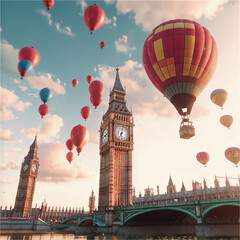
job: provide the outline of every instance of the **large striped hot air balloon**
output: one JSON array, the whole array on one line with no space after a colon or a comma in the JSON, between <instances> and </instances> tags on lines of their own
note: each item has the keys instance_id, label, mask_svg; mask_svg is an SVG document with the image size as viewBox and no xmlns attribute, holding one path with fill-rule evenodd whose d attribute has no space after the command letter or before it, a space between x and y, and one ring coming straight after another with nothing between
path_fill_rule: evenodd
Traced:
<instances>
[{"instance_id":1,"label":"large striped hot air balloon","mask_svg":"<svg viewBox=\"0 0 240 240\"><path fill-rule=\"evenodd\" d=\"M196 22L184 19L178 19L165 22L156 27L147 38L144 44L142 57L144 66L148 76L154 85L175 107L183 119L181 128L180 129L180 138L189 138L195 135L194 128L189 120L189 115L196 99L209 82L215 70L217 59L217 47L214 39L211 35L208 30Z\"/></svg>"}]
</instances>

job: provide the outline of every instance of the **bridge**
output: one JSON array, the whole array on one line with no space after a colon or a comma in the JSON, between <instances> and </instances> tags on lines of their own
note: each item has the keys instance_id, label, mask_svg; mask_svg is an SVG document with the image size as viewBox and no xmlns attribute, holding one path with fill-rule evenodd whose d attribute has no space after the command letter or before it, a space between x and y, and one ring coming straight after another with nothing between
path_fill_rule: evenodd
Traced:
<instances>
[{"instance_id":1,"label":"bridge","mask_svg":"<svg viewBox=\"0 0 240 240\"><path fill-rule=\"evenodd\" d=\"M216 199L198 200L163 203L122 207L113 210L99 211L95 211L91 214L78 214L70 217L64 220L59 224L55 225L55 229L60 229L72 226L76 226L76 233L97 233L104 232L102 233L132 234L146 234L147 232L158 235L168 235L174 233L177 235L196 235L200 238L203 237L217 237L218 235L222 237L234 237L239 236L239 223L240 201L239 197L227 197Z\"/></svg>"}]
</instances>

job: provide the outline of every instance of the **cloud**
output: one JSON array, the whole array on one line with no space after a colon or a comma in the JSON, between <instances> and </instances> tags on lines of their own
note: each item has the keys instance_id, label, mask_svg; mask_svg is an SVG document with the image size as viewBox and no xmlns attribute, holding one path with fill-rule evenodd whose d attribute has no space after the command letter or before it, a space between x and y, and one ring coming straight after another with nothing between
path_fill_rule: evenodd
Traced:
<instances>
[{"instance_id":1,"label":"cloud","mask_svg":"<svg viewBox=\"0 0 240 240\"><path fill-rule=\"evenodd\" d=\"M81 6L81 11L83 12L79 13L80 16L84 16L84 12L88 5L87 4L85 1L80 1L78 0L76 3L76 4Z\"/></svg>"},{"instance_id":2,"label":"cloud","mask_svg":"<svg viewBox=\"0 0 240 240\"><path fill-rule=\"evenodd\" d=\"M66 26L62 28L60 25L60 23L56 23L54 24L55 26L57 31L61 33L65 34L69 36L75 36L74 32L73 34L71 28L67 26Z\"/></svg>"},{"instance_id":3,"label":"cloud","mask_svg":"<svg viewBox=\"0 0 240 240\"><path fill-rule=\"evenodd\" d=\"M12 132L10 130L6 129L0 129L0 140L10 141L15 139L13 137L12 135Z\"/></svg>"},{"instance_id":4,"label":"cloud","mask_svg":"<svg viewBox=\"0 0 240 240\"><path fill-rule=\"evenodd\" d=\"M136 50L136 48L135 47L131 47L128 42L127 43L128 37L126 35L122 35L116 42L115 40L115 47L117 51L118 52L122 52L126 54L128 54L128 53Z\"/></svg>"},{"instance_id":5,"label":"cloud","mask_svg":"<svg viewBox=\"0 0 240 240\"><path fill-rule=\"evenodd\" d=\"M97 144L99 144L99 135L98 131L89 131L89 142Z\"/></svg>"},{"instance_id":6,"label":"cloud","mask_svg":"<svg viewBox=\"0 0 240 240\"><path fill-rule=\"evenodd\" d=\"M1 68L12 75L19 76L18 69L17 70L18 60L18 55L19 49L14 48L13 46L5 41L4 41L0 43L0 47L1 51L0 50L1 64Z\"/></svg>"},{"instance_id":7,"label":"cloud","mask_svg":"<svg viewBox=\"0 0 240 240\"><path fill-rule=\"evenodd\" d=\"M52 26L52 22L51 15L50 13L42 9L40 12L41 15L46 17L49 25Z\"/></svg>"},{"instance_id":8,"label":"cloud","mask_svg":"<svg viewBox=\"0 0 240 240\"><path fill-rule=\"evenodd\" d=\"M25 92L28 88L25 86L19 86L19 89L23 92Z\"/></svg>"},{"instance_id":9,"label":"cloud","mask_svg":"<svg viewBox=\"0 0 240 240\"><path fill-rule=\"evenodd\" d=\"M12 179L8 178L0 178L0 183L7 184L11 183L14 181Z\"/></svg>"},{"instance_id":10,"label":"cloud","mask_svg":"<svg viewBox=\"0 0 240 240\"><path fill-rule=\"evenodd\" d=\"M6 170L8 169L6 168L8 168L6 163L1 163L0 161L0 170L3 170L1 171Z\"/></svg>"},{"instance_id":11,"label":"cloud","mask_svg":"<svg viewBox=\"0 0 240 240\"><path fill-rule=\"evenodd\" d=\"M23 151L23 149L19 148L13 148L12 151L15 152L19 153Z\"/></svg>"},{"instance_id":12,"label":"cloud","mask_svg":"<svg viewBox=\"0 0 240 240\"><path fill-rule=\"evenodd\" d=\"M41 126L39 129L35 128L30 128L26 131L26 135L27 137L33 139L37 132L38 139L38 142L47 142L51 141L52 138L54 138L58 137L58 133L59 133L61 128L63 125L63 123L62 118L57 115L49 115L51 114L47 115L41 120Z\"/></svg>"},{"instance_id":13,"label":"cloud","mask_svg":"<svg viewBox=\"0 0 240 240\"><path fill-rule=\"evenodd\" d=\"M126 14L131 12L134 13L135 24L141 25L144 31L151 31L155 27L161 23L168 20L173 19L180 18L199 19L204 17L208 19L214 18L217 13L222 10L224 5L229 1L227 0L218 0L192 1L188 0L184 1L167 1L163 0L157 1L141 1L139 4L139 1L130 1L118 0L116 6L119 13Z\"/></svg>"},{"instance_id":14,"label":"cloud","mask_svg":"<svg viewBox=\"0 0 240 240\"><path fill-rule=\"evenodd\" d=\"M16 170L14 169L19 169L20 168L16 163L16 162L11 161L8 163L8 167L11 169Z\"/></svg>"},{"instance_id":15,"label":"cloud","mask_svg":"<svg viewBox=\"0 0 240 240\"><path fill-rule=\"evenodd\" d=\"M109 4L107 5L112 4L116 1L114 0L104 0L105 4Z\"/></svg>"},{"instance_id":16,"label":"cloud","mask_svg":"<svg viewBox=\"0 0 240 240\"><path fill-rule=\"evenodd\" d=\"M77 161L77 157L75 154L75 159L69 164L66 158L66 153L67 155L68 150L64 144L58 143L50 143L46 144L41 144L39 147L39 159L41 159L41 165L39 171L38 177L38 181L49 182L69 182L83 178L87 178L92 176L87 166L84 165L82 161Z\"/></svg>"},{"instance_id":17,"label":"cloud","mask_svg":"<svg viewBox=\"0 0 240 240\"><path fill-rule=\"evenodd\" d=\"M14 94L14 92L10 91L6 88L4 88L0 87L0 96L1 94L0 103L1 107L0 110L1 116L1 120L10 120L15 119L15 117L12 111L8 109L8 107L12 107L16 110L19 111L24 112L26 107L31 106L32 104L28 102L22 102L21 100L17 100L19 99L17 95Z\"/></svg>"},{"instance_id":18,"label":"cloud","mask_svg":"<svg viewBox=\"0 0 240 240\"><path fill-rule=\"evenodd\" d=\"M32 88L34 88L40 90L46 86L52 90L54 94L65 94L65 89L62 85L61 87L61 83L60 79L56 79L58 80L56 81L53 80L54 75L48 73L45 75L35 76L31 76L27 77L27 80Z\"/></svg>"}]
</instances>

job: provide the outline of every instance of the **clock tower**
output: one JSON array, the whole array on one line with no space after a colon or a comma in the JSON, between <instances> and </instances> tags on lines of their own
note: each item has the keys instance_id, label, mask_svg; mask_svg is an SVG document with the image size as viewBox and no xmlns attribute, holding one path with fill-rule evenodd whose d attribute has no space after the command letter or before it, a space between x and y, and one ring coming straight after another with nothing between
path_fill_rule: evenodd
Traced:
<instances>
[{"instance_id":1,"label":"clock tower","mask_svg":"<svg viewBox=\"0 0 240 240\"><path fill-rule=\"evenodd\" d=\"M132 204L132 162L133 140L133 126L134 126L132 114L128 109L126 105L126 92L121 83L119 76L119 69L117 64L115 82L109 96L109 106L107 111L103 116L100 128L100 172L99 195L98 210L111 210L118 206L126 206Z\"/></svg>"},{"instance_id":2,"label":"clock tower","mask_svg":"<svg viewBox=\"0 0 240 240\"><path fill-rule=\"evenodd\" d=\"M37 176L39 167L39 160L37 156L38 147L37 144L37 136L35 136L35 138L26 157L25 157L21 167L20 176L15 202L14 209L14 216L17 217L30 217L32 208L32 203L35 189L36 181Z\"/></svg>"}]
</instances>

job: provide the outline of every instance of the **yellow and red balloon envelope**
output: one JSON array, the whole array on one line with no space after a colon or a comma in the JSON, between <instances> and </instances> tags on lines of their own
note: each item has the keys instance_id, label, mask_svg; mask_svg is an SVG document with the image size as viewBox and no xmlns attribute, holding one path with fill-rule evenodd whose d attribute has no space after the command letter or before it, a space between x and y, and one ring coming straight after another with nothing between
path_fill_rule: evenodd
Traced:
<instances>
[{"instance_id":1,"label":"yellow and red balloon envelope","mask_svg":"<svg viewBox=\"0 0 240 240\"><path fill-rule=\"evenodd\" d=\"M210 158L208 153L206 152L199 152L196 156L197 160L202 164L206 166L207 162L209 161L209 157Z\"/></svg>"},{"instance_id":2,"label":"yellow and red balloon envelope","mask_svg":"<svg viewBox=\"0 0 240 240\"><path fill-rule=\"evenodd\" d=\"M231 124L232 126L233 121L233 117L230 115L223 115L220 119L221 124L226 127L230 129Z\"/></svg>"},{"instance_id":3,"label":"yellow and red balloon envelope","mask_svg":"<svg viewBox=\"0 0 240 240\"><path fill-rule=\"evenodd\" d=\"M236 147L231 147L225 150L225 156L228 160L236 165L236 168L240 160L240 149Z\"/></svg>"},{"instance_id":4,"label":"yellow and red balloon envelope","mask_svg":"<svg viewBox=\"0 0 240 240\"><path fill-rule=\"evenodd\" d=\"M210 97L212 102L217 105L221 107L221 109L227 100L228 96L228 95L227 91L223 89L217 89L212 92Z\"/></svg>"}]
</instances>

